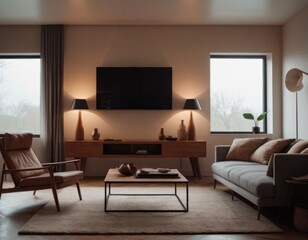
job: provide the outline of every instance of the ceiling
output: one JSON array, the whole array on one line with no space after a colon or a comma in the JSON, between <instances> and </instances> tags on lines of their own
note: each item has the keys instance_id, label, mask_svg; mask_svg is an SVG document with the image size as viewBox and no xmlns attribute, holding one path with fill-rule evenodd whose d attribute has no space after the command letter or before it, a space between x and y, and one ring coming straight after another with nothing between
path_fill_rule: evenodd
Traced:
<instances>
[{"instance_id":1,"label":"ceiling","mask_svg":"<svg viewBox=\"0 0 308 240\"><path fill-rule=\"evenodd\" d=\"M308 5L308 0L0 0L0 25L30 25L53 24L82 25L282 25L303 8Z\"/></svg>"}]
</instances>

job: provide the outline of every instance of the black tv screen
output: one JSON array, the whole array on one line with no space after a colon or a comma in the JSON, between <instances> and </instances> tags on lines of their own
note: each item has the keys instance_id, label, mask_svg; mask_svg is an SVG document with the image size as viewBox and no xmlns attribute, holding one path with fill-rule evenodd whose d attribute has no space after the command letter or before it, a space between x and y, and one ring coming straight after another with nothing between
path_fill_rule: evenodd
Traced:
<instances>
[{"instance_id":1,"label":"black tv screen","mask_svg":"<svg viewBox=\"0 0 308 240\"><path fill-rule=\"evenodd\" d=\"M153 110L164 109L172 109L172 67L97 67L97 86L96 103L97 109L149 109Z\"/></svg>"}]
</instances>

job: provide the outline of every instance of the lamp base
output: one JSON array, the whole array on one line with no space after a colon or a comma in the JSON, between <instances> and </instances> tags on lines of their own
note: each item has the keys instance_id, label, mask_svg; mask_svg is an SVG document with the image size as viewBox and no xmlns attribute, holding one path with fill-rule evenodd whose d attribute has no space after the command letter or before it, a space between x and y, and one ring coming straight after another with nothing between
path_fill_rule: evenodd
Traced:
<instances>
[{"instance_id":1,"label":"lamp base","mask_svg":"<svg viewBox=\"0 0 308 240\"><path fill-rule=\"evenodd\" d=\"M84 140L84 129L82 123L81 111L79 111L78 118L78 120L75 133L75 140Z\"/></svg>"},{"instance_id":2,"label":"lamp base","mask_svg":"<svg viewBox=\"0 0 308 240\"><path fill-rule=\"evenodd\" d=\"M190 118L187 130L187 139L190 140L196 140L196 134L195 127L193 119L192 110L190 113Z\"/></svg>"}]
</instances>

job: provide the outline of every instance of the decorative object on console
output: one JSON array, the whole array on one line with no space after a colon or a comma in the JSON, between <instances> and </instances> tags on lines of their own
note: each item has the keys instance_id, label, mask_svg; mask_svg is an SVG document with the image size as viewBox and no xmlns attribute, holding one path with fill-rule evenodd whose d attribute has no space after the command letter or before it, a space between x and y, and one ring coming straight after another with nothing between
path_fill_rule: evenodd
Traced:
<instances>
[{"instance_id":1,"label":"decorative object on console","mask_svg":"<svg viewBox=\"0 0 308 240\"><path fill-rule=\"evenodd\" d=\"M159 140L165 140L164 129L165 128L161 128L159 136Z\"/></svg>"},{"instance_id":2,"label":"decorative object on console","mask_svg":"<svg viewBox=\"0 0 308 240\"><path fill-rule=\"evenodd\" d=\"M201 107L198 100L196 99L186 99L183 109L191 110L190 113L190 117L188 126L187 131L187 139L190 140L196 140L196 135L195 126L194 124L192 110L201 110Z\"/></svg>"},{"instance_id":3,"label":"decorative object on console","mask_svg":"<svg viewBox=\"0 0 308 240\"><path fill-rule=\"evenodd\" d=\"M184 120L181 120L181 122L177 130L177 140L187 140L187 134L186 127L184 123Z\"/></svg>"},{"instance_id":4,"label":"decorative object on console","mask_svg":"<svg viewBox=\"0 0 308 240\"><path fill-rule=\"evenodd\" d=\"M72 110L79 110L78 119L75 135L75 139L78 140L84 140L84 130L82 122L81 110L89 109L88 106L86 99L74 99L74 100L71 107Z\"/></svg>"},{"instance_id":5,"label":"decorative object on console","mask_svg":"<svg viewBox=\"0 0 308 240\"><path fill-rule=\"evenodd\" d=\"M133 165L135 164L132 163L125 163L121 164L119 168L118 169L118 170L121 174L126 176L130 176L134 175L137 171L137 167Z\"/></svg>"},{"instance_id":6,"label":"decorative object on console","mask_svg":"<svg viewBox=\"0 0 308 240\"><path fill-rule=\"evenodd\" d=\"M165 139L169 141L176 141L177 139L177 137L173 137L173 136L168 135L164 137L166 138Z\"/></svg>"},{"instance_id":7,"label":"decorative object on console","mask_svg":"<svg viewBox=\"0 0 308 240\"><path fill-rule=\"evenodd\" d=\"M296 139L298 139L298 94L297 92L302 90L304 86L302 82L303 78L303 74L304 74L308 75L308 73L296 68L293 68L288 71L286 75L285 82L286 88L291 92L295 92L296 94Z\"/></svg>"},{"instance_id":8,"label":"decorative object on console","mask_svg":"<svg viewBox=\"0 0 308 240\"><path fill-rule=\"evenodd\" d=\"M262 113L255 119L254 115L250 113L244 113L243 116L244 118L249 120L253 120L255 124L254 128L253 126L252 129L253 133L257 134L260 133L259 121L260 121L264 120L267 113L268 112L264 112Z\"/></svg>"},{"instance_id":9,"label":"decorative object on console","mask_svg":"<svg viewBox=\"0 0 308 240\"><path fill-rule=\"evenodd\" d=\"M93 132L92 133L92 139L95 140L99 140L100 136L100 131L99 133L98 128L94 128Z\"/></svg>"}]
</instances>

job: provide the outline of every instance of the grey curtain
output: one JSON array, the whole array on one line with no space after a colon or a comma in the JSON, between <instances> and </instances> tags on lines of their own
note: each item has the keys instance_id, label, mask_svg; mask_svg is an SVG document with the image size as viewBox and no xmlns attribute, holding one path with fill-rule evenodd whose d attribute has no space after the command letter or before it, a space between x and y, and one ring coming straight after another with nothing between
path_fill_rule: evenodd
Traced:
<instances>
[{"instance_id":1,"label":"grey curtain","mask_svg":"<svg viewBox=\"0 0 308 240\"><path fill-rule=\"evenodd\" d=\"M64 26L60 25L45 25L41 27L41 137L42 161L47 162L55 162L64 160L63 114L62 98L63 94L63 76L64 54Z\"/></svg>"}]
</instances>

